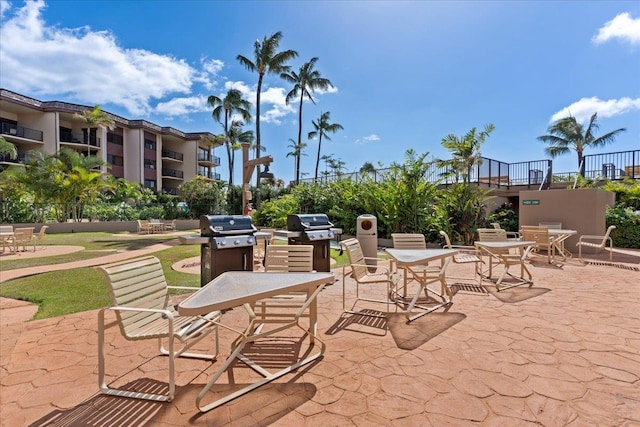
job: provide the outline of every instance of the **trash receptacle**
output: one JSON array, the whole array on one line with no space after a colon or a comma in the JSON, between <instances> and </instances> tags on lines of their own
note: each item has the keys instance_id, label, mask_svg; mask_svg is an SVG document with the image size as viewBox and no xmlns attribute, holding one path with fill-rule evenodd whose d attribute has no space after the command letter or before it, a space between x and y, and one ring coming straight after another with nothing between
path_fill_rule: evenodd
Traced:
<instances>
[{"instance_id":1,"label":"trash receptacle","mask_svg":"<svg viewBox=\"0 0 640 427\"><path fill-rule=\"evenodd\" d=\"M374 259L366 259L366 264L373 266L377 266L377 219L375 216L368 214L364 214L357 217L357 222L356 237L359 242L365 257Z\"/></svg>"}]
</instances>

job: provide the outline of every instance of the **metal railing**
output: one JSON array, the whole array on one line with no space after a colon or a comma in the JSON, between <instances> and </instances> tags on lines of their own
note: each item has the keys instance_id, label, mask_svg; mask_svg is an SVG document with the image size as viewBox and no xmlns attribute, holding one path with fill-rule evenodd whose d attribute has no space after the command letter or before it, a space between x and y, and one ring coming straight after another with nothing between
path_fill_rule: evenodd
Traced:
<instances>
[{"instance_id":1,"label":"metal railing","mask_svg":"<svg viewBox=\"0 0 640 427\"><path fill-rule=\"evenodd\" d=\"M18 137L43 142L43 131L38 130L3 122L4 123L0 123L0 133L6 135Z\"/></svg>"},{"instance_id":2,"label":"metal railing","mask_svg":"<svg viewBox=\"0 0 640 427\"><path fill-rule=\"evenodd\" d=\"M184 172L180 170L171 169L167 168L163 168L162 171L162 177L183 178L184 176Z\"/></svg>"},{"instance_id":3,"label":"metal railing","mask_svg":"<svg viewBox=\"0 0 640 427\"><path fill-rule=\"evenodd\" d=\"M163 158L169 158L180 161L183 161L184 157L183 153L178 152L171 150L166 149L162 149L162 154L161 154Z\"/></svg>"},{"instance_id":4,"label":"metal railing","mask_svg":"<svg viewBox=\"0 0 640 427\"><path fill-rule=\"evenodd\" d=\"M632 150L628 151L588 155L584 155L583 164L580 169L582 175L586 178L600 180L618 180L626 177L635 178L640 178L640 150Z\"/></svg>"}]
</instances>

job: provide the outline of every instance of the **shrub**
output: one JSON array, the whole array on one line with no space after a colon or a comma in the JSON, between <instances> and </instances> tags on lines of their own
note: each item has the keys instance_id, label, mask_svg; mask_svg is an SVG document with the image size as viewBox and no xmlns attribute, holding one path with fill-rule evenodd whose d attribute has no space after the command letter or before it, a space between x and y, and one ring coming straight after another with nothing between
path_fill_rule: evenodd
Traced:
<instances>
[{"instance_id":1,"label":"shrub","mask_svg":"<svg viewBox=\"0 0 640 427\"><path fill-rule=\"evenodd\" d=\"M640 211L636 211L631 208L618 206L608 208L606 214L606 222L607 226L614 225L617 227L611 232L611 237L616 247L625 248L631 248L640 249Z\"/></svg>"}]
</instances>

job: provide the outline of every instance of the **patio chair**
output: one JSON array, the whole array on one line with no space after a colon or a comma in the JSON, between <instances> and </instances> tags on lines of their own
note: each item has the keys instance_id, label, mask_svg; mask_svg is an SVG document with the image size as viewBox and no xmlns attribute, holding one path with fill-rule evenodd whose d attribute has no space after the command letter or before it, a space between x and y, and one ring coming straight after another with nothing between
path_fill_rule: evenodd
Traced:
<instances>
[{"instance_id":1,"label":"patio chair","mask_svg":"<svg viewBox=\"0 0 640 427\"><path fill-rule=\"evenodd\" d=\"M176 225L177 221L174 219L175 220L163 222L165 223L163 227L165 231L176 231L177 229Z\"/></svg>"},{"instance_id":2,"label":"patio chair","mask_svg":"<svg viewBox=\"0 0 640 427\"><path fill-rule=\"evenodd\" d=\"M391 236L394 249L426 249L426 240L424 235L419 233L393 233ZM426 266L413 266L409 269L407 268L403 268L403 282L404 294L405 296L408 283L414 275L418 275L421 277L415 280L422 281L428 273L439 272L440 268ZM392 259L390 265L391 271L397 270L395 263Z\"/></svg>"},{"instance_id":3,"label":"patio chair","mask_svg":"<svg viewBox=\"0 0 640 427\"><path fill-rule=\"evenodd\" d=\"M536 245L530 253L536 253L540 250L545 250L547 254L548 263L552 264L555 260L555 248L553 236L549 236L549 230L547 226L521 226L521 234L524 241L535 241Z\"/></svg>"},{"instance_id":4,"label":"patio chair","mask_svg":"<svg viewBox=\"0 0 640 427\"><path fill-rule=\"evenodd\" d=\"M33 245L34 251L35 253L35 245L33 232L35 227L26 227L24 228L15 228L13 238L13 245L17 253L19 246L23 246L23 251L26 251L26 246L29 244Z\"/></svg>"},{"instance_id":5,"label":"patio chair","mask_svg":"<svg viewBox=\"0 0 640 427\"><path fill-rule=\"evenodd\" d=\"M44 238L46 230L50 226L42 225L37 235L33 236L34 242L34 252L36 249L36 247L39 242L41 243ZM41 246L44 250L45 247L41 245Z\"/></svg>"},{"instance_id":6,"label":"patio chair","mask_svg":"<svg viewBox=\"0 0 640 427\"><path fill-rule=\"evenodd\" d=\"M309 317L308 313L297 313L305 304L308 296L305 292L292 292L286 294L264 299L251 304L250 319L256 324L288 324L297 321L297 317ZM313 272L313 245L271 245L266 247L265 272Z\"/></svg>"},{"instance_id":7,"label":"patio chair","mask_svg":"<svg viewBox=\"0 0 640 427\"><path fill-rule=\"evenodd\" d=\"M454 264L474 264L474 275L472 278L466 277L449 276L450 278L455 279L470 280L479 285L481 285L481 267L478 265L483 263L482 259L478 256L476 248L474 246L452 245L449 237L446 232L441 230L439 234L445 239L445 243L444 247L450 249L457 249L458 253L453 256L452 260Z\"/></svg>"},{"instance_id":8,"label":"patio chair","mask_svg":"<svg viewBox=\"0 0 640 427\"><path fill-rule=\"evenodd\" d=\"M519 232L506 231L507 239L515 239L519 240L521 237ZM495 229L502 229L501 225L499 223L495 222L489 224Z\"/></svg>"},{"instance_id":9,"label":"patio chair","mask_svg":"<svg viewBox=\"0 0 640 427\"><path fill-rule=\"evenodd\" d=\"M253 252L254 258L253 256L254 265L260 265L264 266L266 259L266 248L274 242L274 234L276 230L273 228L261 228L259 231L262 233L269 233L270 235L265 239L258 239Z\"/></svg>"},{"instance_id":10,"label":"patio chair","mask_svg":"<svg viewBox=\"0 0 640 427\"><path fill-rule=\"evenodd\" d=\"M482 242L485 241L508 241L506 230L502 229L488 228L477 228L478 240ZM502 260L498 257L489 256L489 262L488 273L487 277L491 277L494 263L499 264ZM495 253L497 255L509 255L509 249L505 249L503 250L496 250Z\"/></svg>"},{"instance_id":11,"label":"patio chair","mask_svg":"<svg viewBox=\"0 0 640 427\"><path fill-rule=\"evenodd\" d=\"M389 268L377 265L377 259L375 259L376 265L367 264L367 260L373 259L364 256L360 243L356 238L350 238L340 243L347 254L349 265L343 265L343 312L372 317L386 317L386 315L368 311L355 311L356 304L360 301L365 301L386 304L386 313L389 313L389 306L392 301L393 294L396 290L398 280L398 276L391 273ZM385 300L369 297L360 297L360 286L375 286L378 285L386 285ZM346 297L345 286L348 267L350 270L350 274L356 283L356 297L354 302L350 309L346 309Z\"/></svg>"},{"instance_id":12,"label":"patio chair","mask_svg":"<svg viewBox=\"0 0 640 427\"><path fill-rule=\"evenodd\" d=\"M159 401L171 401L175 394L175 357L187 357L215 361L218 353L218 332L217 323L221 314L216 311L204 316L193 317L181 316L176 311L169 295L169 289L185 289L196 290L192 287L180 287L168 286L160 262L155 256L146 257L97 267L106 277L113 306L101 309L98 314L98 332L99 386L101 392L105 394ZM108 387L105 381L105 353L104 346L105 324L105 313L108 309L116 313L116 321L124 338L131 341L151 339L157 339L160 353L169 357L169 389L167 395ZM211 333L216 333L216 354L189 353L188 349ZM175 345L176 338L182 345L178 350ZM168 349L162 344L165 338L168 342Z\"/></svg>"},{"instance_id":13,"label":"patio chair","mask_svg":"<svg viewBox=\"0 0 640 427\"><path fill-rule=\"evenodd\" d=\"M579 258L582 262L582 248L586 247L594 249L599 252L606 248L608 242L609 244L609 258L612 262L613 244L612 239L610 236L611 231L617 227L614 225L610 225L606 231L605 235L601 236L597 235L581 235L577 244L579 251Z\"/></svg>"},{"instance_id":14,"label":"patio chair","mask_svg":"<svg viewBox=\"0 0 640 427\"><path fill-rule=\"evenodd\" d=\"M148 220L137 220L137 232L139 233L143 233L149 234L149 233L152 229L152 228Z\"/></svg>"}]
</instances>

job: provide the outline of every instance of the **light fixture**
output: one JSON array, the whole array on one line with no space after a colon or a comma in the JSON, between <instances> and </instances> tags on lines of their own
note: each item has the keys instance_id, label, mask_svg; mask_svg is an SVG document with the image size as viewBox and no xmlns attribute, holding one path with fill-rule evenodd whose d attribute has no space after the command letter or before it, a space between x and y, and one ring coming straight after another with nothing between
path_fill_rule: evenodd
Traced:
<instances>
[{"instance_id":1,"label":"light fixture","mask_svg":"<svg viewBox=\"0 0 640 427\"><path fill-rule=\"evenodd\" d=\"M261 180L262 179L274 179L274 174L269 171L269 166L268 163L265 167L264 171L260 172L259 176Z\"/></svg>"}]
</instances>

